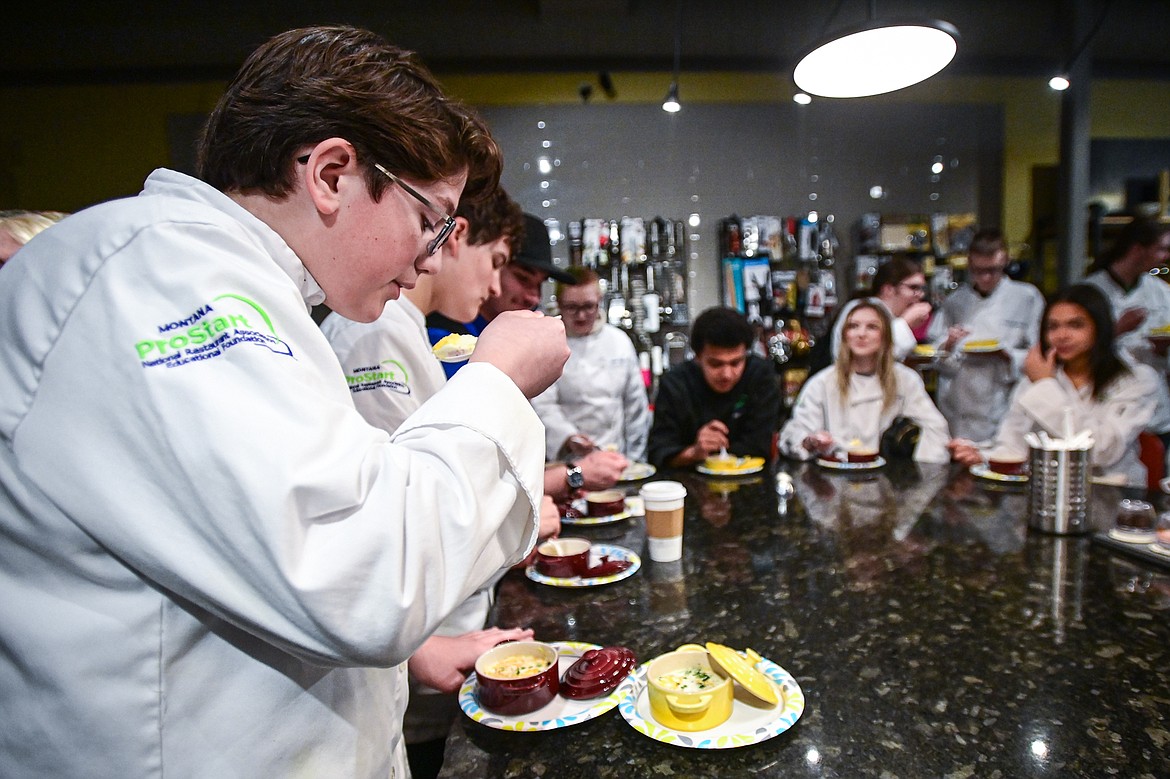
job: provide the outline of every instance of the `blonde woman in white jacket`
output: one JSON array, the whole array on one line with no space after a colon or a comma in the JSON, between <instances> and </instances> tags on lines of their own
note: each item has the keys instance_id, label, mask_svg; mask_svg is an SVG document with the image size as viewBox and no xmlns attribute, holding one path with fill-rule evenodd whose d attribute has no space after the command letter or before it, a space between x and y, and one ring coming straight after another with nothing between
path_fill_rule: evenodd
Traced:
<instances>
[{"instance_id":1,"label":"blonde woman in white jacket","mask_svg":"<svg viewBox=\"0 0 1170 779\"><path fill-rule=\"evenodd\" d=\"M849 449L877 451L883 431L899 416L909 418L921 428L921 434L913 459L923 462L946 462L950 459L947 448L949 434L946 422L926 392L920 376L913 370L894 361L891 317L879 302L865 298L848 313L842 332L842 346L835 364L813 375L802 388L791 417L781 431L779 446L784 455L802 460L818 457L834 457Z\"/></svg>"}]
</instances>

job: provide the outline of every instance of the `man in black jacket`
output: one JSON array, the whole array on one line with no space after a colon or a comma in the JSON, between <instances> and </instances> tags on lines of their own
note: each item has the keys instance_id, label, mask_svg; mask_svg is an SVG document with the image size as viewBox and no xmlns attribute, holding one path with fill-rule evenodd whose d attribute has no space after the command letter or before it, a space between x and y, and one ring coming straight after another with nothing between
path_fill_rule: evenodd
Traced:
<instances>
[{"instance_id":1,"label":"man in black jacket","mask_svg":"<svg viewBox=\"0 0 1170 779\"><path fill-rule=\"evenodd\" d=\"M674 368L662 377L655 403L654 420L648 443L648 459L653 465L679 467L698 463L724 449L731 455L771 458L773 436L779 425L780 399L777 374L770 361L749 353L754 340L753 328L744 316L734 309L718 307L706 310L695 320L690 337L695 358Z\"/></svg>"}]
</instances>

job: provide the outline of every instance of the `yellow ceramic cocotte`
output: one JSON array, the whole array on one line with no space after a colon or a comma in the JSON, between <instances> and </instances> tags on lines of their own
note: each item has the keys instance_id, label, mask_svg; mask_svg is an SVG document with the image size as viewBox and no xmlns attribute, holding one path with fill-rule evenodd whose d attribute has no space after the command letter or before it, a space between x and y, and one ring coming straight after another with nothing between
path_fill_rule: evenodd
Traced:
<instances>
[{"instance_id":1,"label":"yellow ceramic cocotte","mask_svg":"<svg viewBox=\"0 0 1170 779\"><path fill-rule=\"evenodd\" d=\"M696 650L684 648L661 656L652 662L647 670L648 696L652 715L659 724L678 731L697 731L717 727L731 716L734 699L731 679L722 675L712 667L708 653L705 649Z\"/></svg>"}]
</instances>

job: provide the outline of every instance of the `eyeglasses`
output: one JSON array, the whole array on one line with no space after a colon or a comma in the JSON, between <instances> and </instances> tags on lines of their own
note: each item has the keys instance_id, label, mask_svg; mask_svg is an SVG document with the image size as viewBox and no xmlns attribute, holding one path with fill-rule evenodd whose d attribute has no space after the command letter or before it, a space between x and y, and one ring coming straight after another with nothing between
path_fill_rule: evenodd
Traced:
<instances>
[{"instance_id":1,"label":"eyeglasses","mask_svg":"<svg viewBox=\"0 0 1170 779\"><path fill-rule=\"evenodd\" d=\"M914 293L920 293L924 292L926 288L925 285L919 284L907 284L903 283L902 286Z\"/></svg>"},{"instance_id":2,"label":"eyeglasses","mask_svg":"<svg viewBox=\"0 0 1170 779\"><path fill-rule=\"evenodd\" d=\"M456 226L454 218L436 206L427 198L407 184L397 176L378 163L373 166L430 210L441 218L442 223L435 236L427 245L428 256L433 255L443 246Z\"/></svg>"},{"instance_id":3,"label":"eyeglasses","mask_svg":"<svg viewBox=\"0 0 1170 779\"><path fill-rule=\"evenodd\" d=\"M427 245L428 256L434 255L445 243L456 226L454 218L436 206L427 198L378 163L373 166L431 211L439 216L442 223L435 236ZM307 164L310 155L305 155L296 159L299 164Z\"/></svg>"},{"instance_id":4,"label":"eyeglasses","mask_svg":"<svg viewBox=\"0 0 1170 779\"><path fill-rule=\"evenodd\" d=\"M573 315L582 314L592 314L597 312L599 307L599 303L589 303L585 304L562 304L558 307L563 314Z\"/></svg>"}]
</instances>

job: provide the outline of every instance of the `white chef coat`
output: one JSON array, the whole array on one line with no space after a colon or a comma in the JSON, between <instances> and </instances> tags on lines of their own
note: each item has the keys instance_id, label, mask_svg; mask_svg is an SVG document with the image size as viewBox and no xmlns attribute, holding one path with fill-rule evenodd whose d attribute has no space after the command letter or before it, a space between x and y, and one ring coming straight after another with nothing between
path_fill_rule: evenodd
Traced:
<instances>
[{"instance_id":1,"label":"white chef coat","mask_svg":"<svg viewBox=\"0 0 1170 779\"><path fill-rule=\"evenodd\" d=\"M406 296L387 302L381 316L371 323L360 323L344 318L335 312L328 315L321 324L321 328L341 363L356 408L369 423L388 432L393 432L424 402L438 392L446 382L446 376L438 359L434 356L427 335L424 315Z\"/></svg>"},{"instance_id":2,"label":"white chef coat","mask_svg":"<svg viewBox=\"0 0 1170 779\"><path fill-rule=\"evenodd\" d=\"M416 410L442 388L447 378L429 343L424 315L407 296L387 302L381 317L370 323L359 323L331 312L320 325L340 361L357 409L370 424L392 433ZM403 720L407 743L443 738L450 726L449 711L457 710L455 701L410 677L410 702ZM494 597L494 586L508 570L502 569L454 610L434 631L434 635L455 636L484 628Z\"/></svg>"},{"instance_id":3,"label":"white chef coat","mask_svg":"<svg viewBox=\"0 0 1170 779\"><path fill-rule=\"evenodd\" d=\"M1142 274L1132 289L1126 292L1105 269L1086 276L1085 281L1096 286L1104 292L1110 304L1115 322L1127 308L1144 308L1147 312L1146 318L1140 326L1116 339L1117 346L1136 360L1154 369L1160 380L1156 383L1157 405L1148 427L1151 431L1161 434L1170 433L1170 386L1167 382L1167 357L1155 354L1148 339L1151 329L1170 324L1170 284L1149 274Z\"/></svg>"},{"instance_id":4,"label":"white chef coat","mask_svg":"<svg viewBox=\"0 0 1170 779\"><path fill-rule=\"evenodd\" d=\"M836 441L844 445L855 439L860 440L864 448L876 451L879 447L881 435L899 415L908 417L922 429L913 459L922 462L948 462L950 458L946 446L950 437L945 420L928 395L919 373L900 363L894 365L896 385L896 398L889 408L882 410L883 396L877 375L852 374L847 402L842 406L835 365L815 374L806 381L799 394L790 418L782 428L779 439L779 450L787 456L802 460L812 459L813 454L804 448L803 441L809 435L823 430L829 432Z\"/></svg>"},{"instance_id":5,"label":"white chef coat","mask_svg":"<svg viewBox=\"0 0 1170 779\"><path fill-rule=\"evenodd\" d=\"M1074 431L1091 430L1094 442L1091 455L1094 476L1123 477L1128 485L1145 487L1147 470L1140 460L1139 433L1147 427L1156 406L1154 394L1158 377L1149 366L1134 363L1130 367L1130 372L1121 374L1107 387L1099 400L1092 399L1092 386L1076 388L1059 366L1054 377L1042 379L1034 383L1023 376L1015 390L1010 407L987 453L1027 457L1029 448L1025 440L1025 433L1043 430L1053 437L1064 438L1064 417L1067 408Z\"/></svg>"},{"instance_id":6,"label":"white chef coat","mask_svg":"<svg viewBox=\"0 0 1170 779\"><path fill-rule=\"evenodd\" d=\"M838 354L842 340L843 329L849 313L863 300L880 304L892 320L892 326L893 356L896 361L901 362L912 352L917 343L917 339L908 323L899 317L894 317L891 311L880 298L873 297L849 300L842 308L837 316L833 326L831 345L831 353L835 361Z\"/></svg>"},{"instance_id":7,"label":"white chef coat","mask_svg":"<svg viewBox=\"0 0 1170 779\"><path fill-rule=\"evenodd\" d=\"M928 339L940 347L945 342L949 326L960 325L969 330L971 334L935 363L939 374L938 406L948 423L952 435L976 442L990 441L1009 406L1011 393L1017 381L1026 355L1039 339L1039 327L1045 304L1042 293L1033 285L1004 278L986 298L967 285L961 286L948 296L932 321ZM1004 353L968 354L963 351L965 341L995 339L1004 348Z\"/></svg>"},{"instance_id":8,"label":"white chef coat","mask_svg":"<svg viewBox=\"0 0 1170 779\"><path fill-rule=\"evenodd\" d=\"M488 364L472 363L390 437L357 414L336 358L308 312L324 296L294 253L273 230L223 194L183 174L156 170L140 196L83 210L35 238L5 268L0 294L0 671L0 776L400 777L406 772L399 728L405 693L403 662L446 615L498 570L523 558L536 539L543 469L542 430L526 399L506 376Z\"/></svg>"},{"instance_id":9,"label":"white chef coat","mask_svg":"<svg viewBox=\"0 0 1170 779\"><path fill-rule=\"evenodd\" d=\"M546 457L551 461L557 460L565 440L579 432L586 434L599 446L614 445L631 460L644 458L650 422L648 397L634 347L629 337L620 328L600 323L589 335L568 338L571 354L560 379L542 394L533 399L533 405L546 429Z\"/></svg>"}]
</instances>

